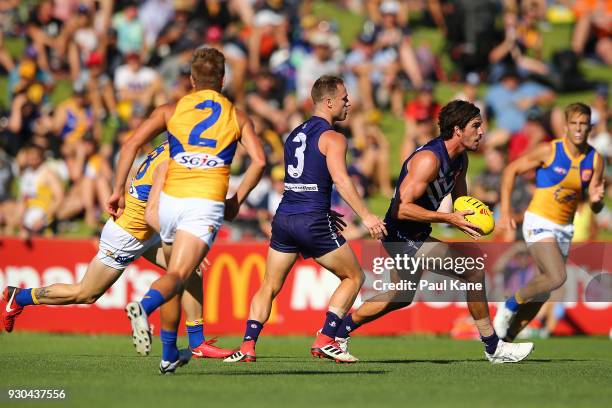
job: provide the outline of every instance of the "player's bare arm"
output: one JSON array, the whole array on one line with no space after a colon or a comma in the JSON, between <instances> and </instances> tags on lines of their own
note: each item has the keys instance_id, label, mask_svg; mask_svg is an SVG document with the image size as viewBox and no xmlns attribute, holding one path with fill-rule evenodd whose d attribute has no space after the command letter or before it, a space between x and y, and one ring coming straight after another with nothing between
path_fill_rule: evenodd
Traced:
<instances>
[{"instance_id":1,"label":"player's bare arm","mask_svg":"<svg viewBox=\"0 0 612 408\"><path fill-rule=\"evenodd\" d=\"M145 211L145 220L152 228L159 232L160 228L159 221L159 197L164 185L168 166L168 159L155 168L153 175L153 183L149 194Z\"/></svg>"},{"instance_id":2,"label":"player's bare arm","mask_svg":"<svg viewBox=\"0 0 612 408\"><path fill-rule=\"evenodd\" d=\"M251 119L242 111L238 109L236 111L239 126L241 130L241 137L240 142L244 147L250 157L251 161L239 186L234 196L226 200L225 220L230 221L234 219L238 213L239 208L250 192L257 184L261 178L265 168L266 162L264 151L260 138L256 135Z\"/></svg>"},{"instance_id":3,"label":"player's bare arm","mask_svg":"<svg viewBox=\"0 0 612 408\"><path fill-rule=\"evenodd\" d=\"M448 223L455 226L475 238L481 236L477 231L477 226L465 220L464 216L472 213L467 211L452 213L444 213L428 210L417 204L414 203L426 193L427 186L430 182L434 181L439 171L440 164L434 153L427 151L422 151L416 154L408 164L408 172L401 185L399 191L400 198L395 217L400 220L406 220L427 223Z\"/></svg>"},{"instance_id":4,"label":"player's bare arm","mask_svg":"<svg viewBox=\"0 0 612 408\"><path fill-rule=\"evenodd\" d=\"M175 104L166 104L156 108L150 116L139 126L135 130L133 136L126 141L121 148L115 176L115 182L113 191L107 203L107 209L110 215L116 218L120 216L125 205L124 199L125 187L127 179L137 153L142 146L166 129L166 124L174 112Z\"/></svg>"},{"instance_id":5,"label":"player's bare arm","mask_svg":"<svg viewBox=\"0 0 612 408\"><path fill-rule=\"evenodd\" d=\"M335 185L340 195L362 220L372 237L378 239L387 234L384 222L374 215L370 213L365 203L359 195L348 173L346 166L347 143L345 137L341 134L332 130L323 133L319 140L319 149L326 157L326 161L329 172Z\"/></svg>"},{"instance_id":6,"label":"player's bare arm","mask_svg":"<svg viewBox=\"0 0 612 408\"><path fill-rule=\"evenodd\" d=\"M515 179L519 175L542 166L550 157L552 153L552 146L548 143L538 145L535 149L514 161L507 166L502 175L501 189L501 210L500 219L497 226L502 229L516 229L516 223L512 216L511 209L511 203L510 201L514 187Z\"/></svg>"},{"instance_id":7,"label":"player's bare arm","mask_svg":"<svg viewBox=\"0 0 612 408\"><path fill-rule=\"evenodd\" d=\"M588 187L589 201L591 208L594 213L598 213L602 210L604 205L605 189L603 158L596 152L594 171L594 173Z\"/></svg>"}]
</instances>

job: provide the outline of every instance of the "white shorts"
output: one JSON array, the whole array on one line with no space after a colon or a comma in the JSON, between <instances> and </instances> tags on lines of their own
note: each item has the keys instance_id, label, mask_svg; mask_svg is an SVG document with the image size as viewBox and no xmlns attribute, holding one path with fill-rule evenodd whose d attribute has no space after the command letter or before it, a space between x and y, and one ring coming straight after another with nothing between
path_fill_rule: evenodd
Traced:
<instances>
[{"instance_id":1,"label":"white shorts","mask_svg":"<svg viewBox=\"0 0 612 408\"><path fill-rule=\"evenodd\" d=\"M197 237L206 243L210 249L212 244L223 221L225 205L224 202L220 202L206 199L192 198L179 198L171 196L161 192L160 196L159 211L160 233L161 238L164 243L172 243L175 238L177 230L183 230Z\"/></svg>"},{"instance_id":2,"label":"white shorts","mask_svg":"<svg viewBox=\"0 0 612 408\"><path fill-rule=\"evenodd\" d=\"M525 212L523 224L523 235L528 247L529 246L545 238L554 238L558 244L561 251L564 257L567 257L569 252L571 242L573 237L574 229L573 224L567 224L563 225L557 224L545 218L530 212Z\"/></svg>"},{"instance_id":3,"label":"white shorts","mask_svg":"<svg viewBox=\"0 0 612 408\"><path fill-rule=\"evenodd\" d=\"M121 271L150 248L160 246L161 241L158 234L154 234L152 237L145 241L138 240L118 225L110 218L106 223L101 233L99 244L99 250L96 257L104 264L117 270Z\"/></svg>"},{"instance_id":4,"label":"white shorts","mask_svg":"<svg viewBox=\"0 0 612 408\"><path fill-rule=\"evenodd\" d=\"M48 224L48 218L46 213L44 209L40 207L36 206L31 206L26 209L23 218L23 226L29 230L34 230L34 227L40 224L44 229Z\"/></svg>"}]
</instances>

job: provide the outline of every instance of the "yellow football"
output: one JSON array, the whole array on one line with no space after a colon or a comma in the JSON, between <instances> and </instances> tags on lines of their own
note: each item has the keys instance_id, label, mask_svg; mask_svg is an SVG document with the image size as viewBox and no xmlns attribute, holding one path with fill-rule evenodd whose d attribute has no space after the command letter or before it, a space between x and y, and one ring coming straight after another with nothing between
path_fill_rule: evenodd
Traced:
<instances>
[{"instance_id":1,"label":"yellow football","mask_svg":"<svg viewBox=\"0 0 612 408\"><path fill-rule=\"evenodd\" d=\"M454 201L453 208L455 212L460 211L471 210L475 213L465 217L468 221L478 226L484 235L488 235L493 231L495 224L494 219L490 210L486 205L476 198L468 196L461 196Z\"/></svg>"}]
</instances>

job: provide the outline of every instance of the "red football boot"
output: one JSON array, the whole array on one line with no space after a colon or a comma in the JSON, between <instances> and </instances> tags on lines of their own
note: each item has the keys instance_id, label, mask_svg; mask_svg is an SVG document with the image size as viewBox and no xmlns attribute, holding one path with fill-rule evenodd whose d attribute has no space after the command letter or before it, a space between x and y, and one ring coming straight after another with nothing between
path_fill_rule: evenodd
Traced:
<instances>
[{"instance_id":1,"label":"red football boot","mask_svg":"<svg viewBox=\"0 0 612 408\"><path fill-rule=\"evenodd\" d=\"M225 359L224 362L228 362L232 363L239 362L256 362L255 345L255 341L253 340L243 342L239 351L237 351L230 356Z\"/></svg>"},{"instance_id":2,"label":"red football boot","mask_svg":"<svg viewBox=\"0 0 612 408\"><path fill-rule=\"evenodd\" d=\"M234 353L234 350L225 349L217 347L213 345L218 339L210 339L212 340L205 341L195 348L191 349L192 357L195 358L209 358L222 359L226 358L230 356Z\"/></svg>"},{"instance_id":3,"label":"red football boot","mask_svg":"<svg viewBox=\"0 0 612 408\"><path fill-rule=\"evenodd\" d=\"M4 308L2 310L2 320L4 328L8 332L12 332L14 326L15 320L22 312L24 307L17 304L15 300L15 296L21 289L11 286L7 286L3 292L3 299L6 303Z\"/></svg>"},{"instance_id":4,"label":"red football boot","mask_svg":"<svg viewBox=\"0 0 612 408\"><path fill-rule=\"evenodd\" d=\"M359 360L347 352L343 351L340 346L335 340L335 339L323 334L319 331L315 340L315 341L311 347L311 353L313 357L331 359L339 363L354 363Z\"/></svg>"}]
</instances>

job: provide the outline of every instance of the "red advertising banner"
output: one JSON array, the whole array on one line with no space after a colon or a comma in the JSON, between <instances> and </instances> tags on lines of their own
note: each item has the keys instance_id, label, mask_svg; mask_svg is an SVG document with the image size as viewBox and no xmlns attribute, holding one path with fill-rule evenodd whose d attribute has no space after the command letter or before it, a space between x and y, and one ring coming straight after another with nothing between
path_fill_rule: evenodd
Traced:
<instances>
[{"instance_id":1,"label":"red advertising banner","mask_svg":"<svg viewBox=\"0 0 612 408\"><path fill-rule=\"evenodd\" d=\"M258 287L264 274L267 242L229 243L217 242L208 257L211 263L204 277L204 319L207 333L224 334L242 334L251 299ZM93 305L28 307L16 322L16 330L91 333L130 333L130 325L122 310L129 301L140 299L155 279L163 272L142 258L129 267L111 289ZM17 239L0 239L0 286L40 287L56 283L74 283L80 280L97 251L97 241L82 240L36 239L29 245ZM273 307L271 318L265 329L265 334L298 334L313 335L321 326L330 296L338 284L338 279L311 260L300 260L293 269ZM576 291L576 300L565 304L567 318L557 328L557 334L583 333L588 334L608 334L612 325L612 302L584 302L579 292L584 291L585 281L598 271L606 273L611 263L599 260L594 264L590 252L578 247L573 265L569 267L568 291ZM405 309L390 314L360 329L363 334L447 333L459 327L469 314L464 302L433 302L419 301ZM602 254L609 255L609 244L600 243ZM356 242L351 245L358 254L363 244ZM160 327L157 313L151 319L154 326ZM358 298L357 305L363 300Z\"/></svg>"}]
</instances>

